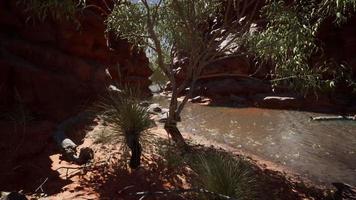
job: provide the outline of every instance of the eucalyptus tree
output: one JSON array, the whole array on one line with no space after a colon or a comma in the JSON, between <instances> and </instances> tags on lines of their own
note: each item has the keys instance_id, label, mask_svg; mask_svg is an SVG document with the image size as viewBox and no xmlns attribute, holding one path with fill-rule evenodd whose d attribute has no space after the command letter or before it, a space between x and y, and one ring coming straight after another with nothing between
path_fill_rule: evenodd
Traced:
<instances>
[{"instance_id":1,"label":"eucalyptus tree","mask_svg":"<svg viewBox=\"0 0 356 200\"><path fill-rule=\"evenodd\" d=\"M267 21L267 25L263 28L248 37L247 42L248 49L252 52L254 56L273 65L273 69L271 75L273 85L285 85L305 95L313 91L316 95L319 91L334 89L338 85L346 85L356 89L355 81L352 77L352 69L344 63L337 62L331 57L325 55L322 42L318 38L321 26L327 19L332 19L335 26L342 26L356 11L356 0L297 0L289 2L282 0L268 0L261 10L262 17Z\"/></svg>"},{"instance_id":2,"label":"eucalyptus tree","mask_svg":"<svg viewBox=\"0 0 356 200\"><path fill-rule=\"evenodd\" d=\"M259 0L227 0L223 1L219 0L153 0L155 1L144 0L128 1L128 0L115 5L107 20L108 31L112 32L122 39L126 39L133 44L145 50L158 67L170 81L172 86L172 96L170 101L168 118L165 124L165 130L179 146L186 146L185 141L177 127L182 110L194 91L195 85L204 68L209 65L220 60L241 55L240 46L243 37L250 27L254 14L258 8ZM185 56L188 62L185 68L185 79L183 83L178 85L176 77L177 70L174 65L175 59L180 56ZM178 101L178 95L189 88L182 101Z\"/></svg>"}]
</instances>

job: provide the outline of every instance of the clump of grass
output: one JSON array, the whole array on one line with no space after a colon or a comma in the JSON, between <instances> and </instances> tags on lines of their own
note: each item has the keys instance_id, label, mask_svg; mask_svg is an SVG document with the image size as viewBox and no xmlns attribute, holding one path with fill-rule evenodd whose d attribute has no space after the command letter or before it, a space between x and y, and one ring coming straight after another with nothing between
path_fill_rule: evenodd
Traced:
<instances>
[{"instance_id":1,"label":"clump of grass","mask_svg":"<svg viewBox=\"0 0 356 200\"><path fill-rule=\"evenodd\" d=\"M96 144L108 144L114 141L116 141L117 137L118 137L117 134L114 134L108 131L104 130L95 135L94 142Z\"/></svg>"},{"instance_id":2,"label":"clump of grass","mask_svg":"<svg viewBox=\"0 0 356 200\"><path fill-rule=\"evenodd\" d=\"M185 162L185 157L177 150L176 146L169 144L164 144L159 147L158 152L163 158L166 164L168 169L176 169L182 166Z\"/></svg>"},{"instance_id":3,"label":"clump of grass","mask_svg":"<svg viewBox=\"0 0 356 200\"><path fill-rule=\"evenodd\" d=\"M195 156L191 166L198 176L198 180L196 184L200 187L205 189L211 192L216 194L220 194L235 198L241 200L250 200L256 198L256 181L251 166L245 161L240 159L236 159L231 156L227 155L217 152L211 152L209 153L205 153L201 155ZM200 198L207 199L215 199L213 200L222 199L219 197L214 197L210 194L205 194Z\"/></svg>"},{"instance_id":4,"label":"clump of grass","mask_svg":"<svg viewBox=\"0 0 356 200\"><path fill-rule=\"evenodd\" d=\"M126 88L120 92L113 92L108 94L97 106L101 112L103 119L108 125L112 131L114 135L117 135L119 141L124 144L124 148L128 147L131 151L130 168L137 168L140 164L140 159L142 150L141 143L147 141L143 136L146 131L151 125L151 121L148 113L145 107L140 106L138 98L140 96L137 90Z\"/></svg>"}]
</instances>

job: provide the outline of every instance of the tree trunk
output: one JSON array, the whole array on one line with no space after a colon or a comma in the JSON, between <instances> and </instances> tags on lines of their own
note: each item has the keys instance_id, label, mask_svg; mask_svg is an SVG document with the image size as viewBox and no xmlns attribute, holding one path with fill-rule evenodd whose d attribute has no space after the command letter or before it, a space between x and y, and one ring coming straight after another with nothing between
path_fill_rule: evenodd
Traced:
<instances>
[{"instance_id":1,"label":"tree trunk","mask_svg":"<svg viewBox=\"0 0 356 200\"><path fill-rule=\"evenodd\" d=\"M140 143L137 137L133 139L128 144L128 145L131 151L131 156L130 160L129 165L131 169L135 169L139 167L140 165L141 156L142 152L142 148Z\"/></svg>"},{"instance_id":2,"label":"tree trunk","mask_svg":"<svg viewBox=\"0 0 356 200\"><path fill-rule=\"evenodd\" d=\"M177 126L177 121L180 121L180 117L178 113L177 114L178 104L178 99L177 86L174 78L172 78L171 80L170 78L172 85L172 95L169 107L169 112L167 120L165 123L164 128L166 130L167 134L171 136L173 140L177 145L180 148L186 149L187 145L182 135Z\"/></svg>"},{"instance_id":3,"label":"tree trunk","mask_svg":"<svg viewBox=\"0 0 356 200\"><path fill-rule=\"evenodd\" d=\"M164 126L164 128L168 134L172 137L172 140L176 143L178 147L184 150L186 150L188 149L188 145L186 144L185 140L182 135L177 126L177 123L172 121L168 119Z\"/></svg>"}]
</instances>

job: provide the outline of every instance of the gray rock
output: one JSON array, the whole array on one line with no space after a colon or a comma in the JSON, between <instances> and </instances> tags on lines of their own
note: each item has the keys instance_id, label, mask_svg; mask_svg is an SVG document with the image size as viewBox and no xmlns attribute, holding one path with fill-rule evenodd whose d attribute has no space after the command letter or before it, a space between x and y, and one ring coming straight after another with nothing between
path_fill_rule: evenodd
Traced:
<instances>
[{"instance_id":1,"label":"gray rock","mask_svg":"<svg viewBox=\"0 0 356 200\"><path fill-rule=\"evenodd\" d=\"M108 91L113 92L122 93L122 90L118 89L116 86L112 85L111 84L108 88Z\"/></svg>"},{"instance_id":2,"label":"gray rock","mask_svg":"<svg viewBox=\"0 0 356 200\"><path fill-rule=\"evenodd\" d=\"M161 114L162 113L169 113L169 109L165 108L162 108Z\"/></svg>"},{"instance_id":3,"label":"gray rock","mask_svg":"<svg viewBox=\"0 0 356 200\"><path fill-rule=\"evenodd\" d=\"M156 107L152 109L154 110L152 111L157 112L162 112L162 109L160 107Z\"/></svg>"},{"instance_id":4,"label":"gray rock","mask_svg":"<svg viewBox=\"0 0 356 200\"><path fill-rule=\"evenodd\" d=\"M202 97L201 96L197 96L191 99L192 104L193 103L197 103L202 101Z\"/></svg>"},{"instance_id":5,"label":"gray rock","mask_svg":"<svg viewBox=\"0 0 356 200\"><path fill-rule=\"evenodd\" d=\"M297 99L294 97L288 97L272 96L268 96L266 97L262 100L267 101L293 101Z\"/></svg>"},{"instance_id":6,"label":"gray rock","mask_svg":"<svg viewBox=\"0 0 356 200\"><path fill-rule=\"evenodd\" d=\"M149 105L147 109L149 113L154 114L161 113L162 111L162 109L159 104L155 103L150 105Z\"/></svg>"},{"instance_id":7,"label":"gray rock","mask_svg":"<svg viewBox=\"0 0 356 200\"><path fill-rule=\"evenodd\" d=\"M260 106L270 108L299 108L302 106L303 102L300 98L293 96L288 95L286 96L273 96L261 95L257 95L252 99Z\"/></svg>"},{"instance_id":8,"label":"gray rock","mask_svg":"<svg viewBox=\"0 0 356 200\"><path fill-rule=\"evenodd\" d=\"M162 113L164 114L160 114L158 118L158 122L163 123L165 123L167 121L168 117L168 113Z\"/></svg>"}]
</instances>

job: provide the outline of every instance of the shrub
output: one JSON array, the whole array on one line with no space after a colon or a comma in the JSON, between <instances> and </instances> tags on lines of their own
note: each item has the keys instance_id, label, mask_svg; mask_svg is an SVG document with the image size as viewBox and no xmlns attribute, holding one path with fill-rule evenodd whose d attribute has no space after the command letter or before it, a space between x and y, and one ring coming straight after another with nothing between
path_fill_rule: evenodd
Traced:
<instances>
[{"instance_id":1,"label":"shrub","mask_svg":"<svg viewBox=\"0 0 356 200\"><path fill-rule=\"evenodd\" d=\"M184 164L185 160L185 157L181 155L181 152L174 146L170 144L160 144L160 146L158 150L158 152L164 159L168 169L176 169L180 167Z\"/></svg>"},{"instance_id":2,"label":"shrub","mask_svg":"<svg viewBox=\"0 0 356 200\"><path fill-rule=\"evenodd\" d=\"M151 121L147 112L146 108L140 106L135 93L134 90L127 89L120 93L116 92L115 93L111 93L100 102L97 106L102 112L103 119L117 136L122 143L131 150L131 154L130 165L131 168L137 168L140 164L140 159L142 150L140 140L142 141L142 134L150 127Z\"/></svg>"},{"instance_id":3,"label":"shrub","mask_svg":"<svg viewBox=\"0 0 356 200\"><path fill-rule=\"evenodd\" d=\"M247 37L249 51L258 58L273 65L272 82L276 85L287 85L305 94L309 92L315 92L329 87L331 89L338 85L346 84L351 87L355 87L354 80L349 75L350 68L342 63L336 63L333 59L324 54L323 45L321 41L317 39L317 34L323 21L331 17L335 18L336 25L340 25L348 19L356 10L356 0L332 0L312 1L300 0L287 3L282 0L269 0L265 6L261 9L262 16L267 20L267 24L265 28ZM337 73L333 73L332 69L337 69Z\"/></svg>"},{"instance_id":4,"label":"shrub","mask_svg":"<svg viewBox=\"0 0 356 200\"><path fill-rule=\"evenodd\" d=\"M192 166L193 170L198 174L198 180L197 184L201 187L207 190L216 194L220 194L235 198L240 200L249 199L255 199L255 179L251 167L246 161L234 159L233 157L217 152L212 152L210 153L205 153L201 155L194 159ZM218 197L214 197L214 198L210 195L203 195L205 199L221 199Z\"/></svg>"}]
</instances>

